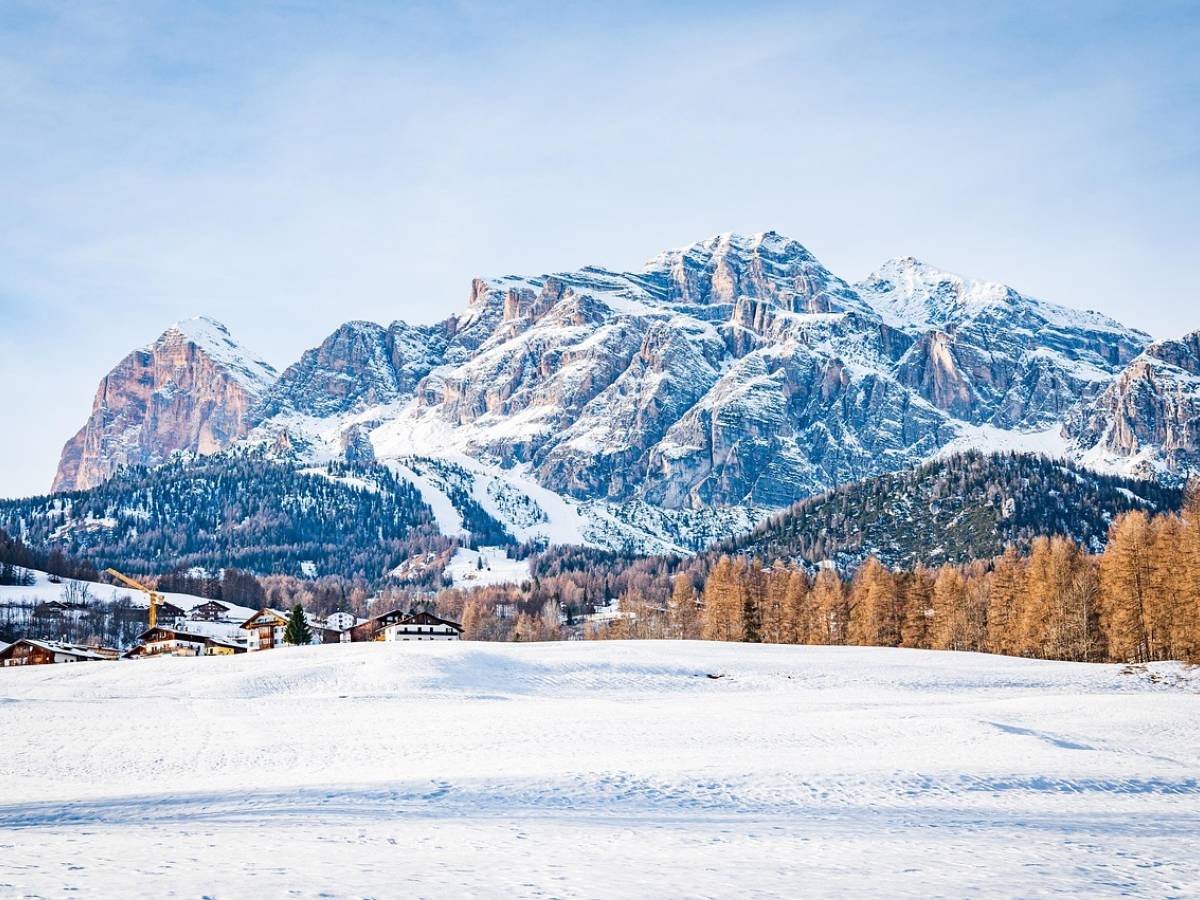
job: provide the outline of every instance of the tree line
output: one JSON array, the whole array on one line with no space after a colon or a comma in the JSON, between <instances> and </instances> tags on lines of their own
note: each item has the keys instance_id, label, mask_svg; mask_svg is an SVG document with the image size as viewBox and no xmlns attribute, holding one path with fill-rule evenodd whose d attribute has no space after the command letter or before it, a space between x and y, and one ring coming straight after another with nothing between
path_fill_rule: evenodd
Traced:
<instances>
[{"instance_id":1,"label":"tree line","mask_svg":"<svg viewBox=\"0 0 1200 900\"><path fill-rule=\"evenodd\" d=\"M1067 536L1037 537L1026 554L1011 546L998 558L966 564L892 570L872 557L849 579L823 566L813 575L805 568L744 557L721 556L699 587L687 573L675 576L669 602L660 608L633 596L622 600L629 613L598 636L702 638L711 640L832 645L855 645L977 651L1046 659L1137 663L1175 659L1200 663L1200 493L1193 493L1184 514L1125 513L1113 522L1105 551L1092 556Z\"/></svg>"},{"instance_id":2,"label":"tree line","mask_svg":"<svg viewBox=\"0 0 1200 900\"><path fill-rule=\"evenodd\" d=\"M617 572L605 571L603 552L571 553L534 561L535 577L525 585L439 592L432 605L443 615L461 618L466 639L515 640L674 638L827 645L855 645L974 651L1057 660L1136 663L1174 659L1200 663L1200 490L1191 489L1181 513L1124 512L1111 523L1105 550L1094 555L1068 536L1038 536L1024 552L1012 543L998 556L961 565L889 567L872 556L849 577L832 566L763 560L750 556L693 557L672 568L661 560L637 560ZM607 615L607 603L619 611Z\"/></svg>"}]
</instances>

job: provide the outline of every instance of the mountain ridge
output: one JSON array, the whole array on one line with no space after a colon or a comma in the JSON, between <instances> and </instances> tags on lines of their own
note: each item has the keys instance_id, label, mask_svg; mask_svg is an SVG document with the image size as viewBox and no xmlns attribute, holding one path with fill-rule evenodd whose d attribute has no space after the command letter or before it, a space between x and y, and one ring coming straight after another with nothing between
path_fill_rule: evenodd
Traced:
<instances>
[{"instance_id":1,"label":"mountain ridge","mask_svg":"<svg viewBox=\"0 0 1200 900\"><path fill-rule=\"evenodd\" d=\"M1195 465L1192 401L1178 398L1192 384L1174 377L1175 393L1130 388L1116 401L1119 381L1142 384L1152 368L1159 384L1166 361L1147 362L1146 349L1167 344L1106 317L1037 300L999 283L966 279L906 256L890 261L855 286L829 271L803 245L773 231L750 236L726 233L656 254L636 273L589 266L570 273L473 279L466 308L433 325L349 321L249 398L223 443L273 447L306 463L415 456L465 461L483 486L511 480L517 474L580 509L603 507L605 516L660 514L699 522L710 510L775 510L845 482L911 467L941 452L994 446L1054 452L1107 471L1181 477ZM1114 441L1105 425L1131 405L1151 417L1162 411L1178 423L1168 439L1162 431ZM186 430L126 463L151 464L177 450L204 452L222 448ZM116 417L98 405L92 413L117 449L140 436L137 416ZM1186 339L1164 350L1185 363L1192 351Z\"/></svg>"}]
</instances>

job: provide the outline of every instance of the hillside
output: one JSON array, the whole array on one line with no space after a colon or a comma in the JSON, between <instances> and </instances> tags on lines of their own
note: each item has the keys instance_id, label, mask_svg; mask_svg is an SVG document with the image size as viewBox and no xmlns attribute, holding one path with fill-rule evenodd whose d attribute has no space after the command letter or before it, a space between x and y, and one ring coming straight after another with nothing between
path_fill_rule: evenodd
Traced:
<instances>
[{"instance_id":1,"label":"hillside","mask_svg":"<svg viewBox=\"0 0 1200 900\"><path fill-rule=\"evenodd\" d=\"M1200 869L1195 856L1200 735L1194 677L1172 663L1144 667L1053 663L964 653L672 642L581 642L527 645L381 643L289 649L224 658L97 663L1 671L0 733L24 735L9 747L0 774L0 826L24 894L117 896L139 881L190 896L279 895L301 883L314 896L422 895L721 896L743 893L748 877L762 896L794 895L799 883L812 896L1188 896L1200 891ZM89 732L85 724L101 720L121 726Z\"/></svg>"},{"instance_id":2,"label":"hillside","mask_svg":"<svg viewBox=\"0 0 1200 900\"><path fill-rule=\"evenodd\" d=\"M843 569L852 569L872 554L888 565L958 563L999 555L1010 542L1024 550L1037 535L1068 535L1094 553L1103 548L1112 519L1133 508L1162 513L1178 509L1183 492L1160 483L1101 475L1061 461L1025 454L985 454L974 452L932 461L910 471L872 478L800 502L748 534L719 544L718 551L748 553L767 559L801 559L813 564L832 559Z\"/></svg>"},{"instance_id":3,"label":"hillside","mask_svg":"<svg viewBox=\"0 0 1200 900\"><path fill-rule=\"evenodd\" d=\"M56 546L70 555L93 561L98 568L116 564L131 572L160 573L181 567L215 570L231 566L264 574L329 574L376 579L408 557L429 547L448 548L452 543L438 534L431 511L413 486L380 467L340 464L316 474L272 461L259 452L176 458L158 468L133 467L89 490L21 500L0 500L0 526L33 546Z\"/></svg>"}]
</instances>

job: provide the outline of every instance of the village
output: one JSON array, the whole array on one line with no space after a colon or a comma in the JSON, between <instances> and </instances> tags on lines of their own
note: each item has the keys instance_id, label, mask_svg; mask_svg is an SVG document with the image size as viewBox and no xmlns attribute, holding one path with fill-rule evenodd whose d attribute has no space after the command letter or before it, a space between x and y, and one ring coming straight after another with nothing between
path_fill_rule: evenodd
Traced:
<instances>
[{"instance_id":1,"label":"village","mask_svg":"<svg viewBox=\"0 0 1200 900\"><path fill-rule=\"evenodd\" d=\"M188 609L141 585L150 600L149 623L128 649L41 638L23 637L6 646L0 645L0 668L17 666L146 659L174 656L224 656L269 650L288 645L318 645L386 641L435 641L458 640L462 634L462 625L421 610L395 608L369 618L357 617L348 612L336 612L321 618L295 607L291 612L265 607L257 610L214 599L201 599ZM66 619L81 614L84 605L65 599L42 600L31 612L42 620Z\"/></svg>"}]
</instances>

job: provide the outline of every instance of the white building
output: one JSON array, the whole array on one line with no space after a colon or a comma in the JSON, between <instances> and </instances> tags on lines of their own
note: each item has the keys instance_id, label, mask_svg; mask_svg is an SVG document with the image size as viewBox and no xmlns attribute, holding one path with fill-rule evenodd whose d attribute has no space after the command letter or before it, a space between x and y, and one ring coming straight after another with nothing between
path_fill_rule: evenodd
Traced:
<instances>
[{"instance_id":1,"label":"white building","mask_svg":"<svg viewBox=\"0 0 1200 900\"><path fill-rule=\"evenodd\" d=\"M442 619L427 612L420 612L404 616L397 621L385 625L380 632L380 639L386 641L453 640L461 639L462 627L457 623Z\"/></svg>"},{"instance_id":2,"label":"white building","mask_svg":"<svg viewBox=\"0 0 1200 900\"><path fill-rule=\"evenodd\" d=\"M329 629L340 632L345 632L358 623L358 619L350 613L346 612L336 612L327 617L324 625Z\"/></svg>"}]
</instances>

